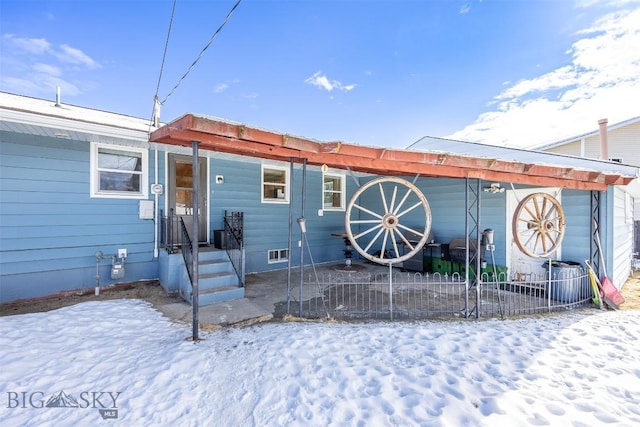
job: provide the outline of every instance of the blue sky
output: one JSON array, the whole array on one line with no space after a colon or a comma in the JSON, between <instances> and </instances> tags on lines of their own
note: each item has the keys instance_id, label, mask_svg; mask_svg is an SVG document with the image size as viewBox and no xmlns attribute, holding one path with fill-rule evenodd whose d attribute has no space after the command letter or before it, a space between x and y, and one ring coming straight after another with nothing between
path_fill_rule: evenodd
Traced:
<instances>
[{"instance_id":1,"label":"blue sky","mask_svg":"<svg viewBox=\"0 0 640 427\"><path fill-rule=\"evenodd\" d=\"M608 117L610 124L640 115L640 0L568 0L292 1L242 0L224 27L178 87L172 90L201 52L238 0L177 0L159 91L162 121L168 122L188 112L200 113L294 135L325 141L342 141L365 145L403 148L426 135L511 146L532 146L598 129L597 120ZM0 91L54 100L57 86L61 87L62 102L150 119L174 0L49 0L0 0Z\"/></svg>"}]
</instances>

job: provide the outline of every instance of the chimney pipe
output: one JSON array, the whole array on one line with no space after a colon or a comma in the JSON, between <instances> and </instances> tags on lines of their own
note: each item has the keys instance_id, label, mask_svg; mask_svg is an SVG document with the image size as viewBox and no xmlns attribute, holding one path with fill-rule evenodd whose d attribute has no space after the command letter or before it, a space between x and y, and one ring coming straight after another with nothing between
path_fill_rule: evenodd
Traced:
<instances>
[{"instance_id":1,"label":"chimney pipe","mask_svg":"<svg viewBox=\"0 0 640 427\"><path fill-rule=\"evenodd\" d=\"M55 106L60 107L61 105L61 93L60 86L57 86L56 89L56 101Z\"/></svg>"},{"instance_id":2,"label":"chimney pipe","mask_svg":"<svg viewBox=\"0 0 640 427\"><path fill-rule=\"evenodd\" d=\"M600 159L603 160L608 161L609 157L608 152L608 146L607 129L608 119L605 118L598 121L600 132Z\"/></svg>"}]
</instances>

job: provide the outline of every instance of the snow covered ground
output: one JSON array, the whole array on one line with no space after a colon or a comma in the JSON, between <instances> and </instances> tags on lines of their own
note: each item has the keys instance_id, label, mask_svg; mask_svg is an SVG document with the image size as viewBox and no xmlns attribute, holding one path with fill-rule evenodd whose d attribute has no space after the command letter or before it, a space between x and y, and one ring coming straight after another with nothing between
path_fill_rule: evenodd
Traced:
<instances>
[{"instance_id":1,"label":"snow covered ground","mask_svg":"<svg viewBox=\"0 0 640 427\"><path fill-rule=\"evenodd\" d=\"M200 333L205 340L193 344L190 326L172 323L146 303L135 299L84 303L50 312L0 317L0 426L156 425L175 426L401 426L497 426L550 425L555 426L640 425L640 310L576 313L557 316L500 321L333 323L272 323Z\"/></svg>"}]
</instances>

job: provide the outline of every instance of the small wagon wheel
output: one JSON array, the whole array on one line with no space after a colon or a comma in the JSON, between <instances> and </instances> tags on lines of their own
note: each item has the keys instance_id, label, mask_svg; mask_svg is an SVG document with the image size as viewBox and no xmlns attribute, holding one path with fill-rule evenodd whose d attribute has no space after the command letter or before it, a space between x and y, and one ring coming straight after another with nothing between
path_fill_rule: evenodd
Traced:
<instances>
[{"instance_id":1,"label":"small wagon wheel","mask_svg":"<svg viewBox=\"0 0 640 427\"><path fill-rule=\"evenodd\" d=\"M401 262L410 258L420 251L426 242L430 233L431 225L431 212L427 199L415 185L403 179L394 177L384 177L370 181L358 189L353 195L346 209L345 222L345 229L352 246L366 259L382 264L391 264ZM414 229L401 223L408 218L401 218L412 212L412 224L424 225L424 230ZM361 205L360 197L368 191L366 199L369 205L380 206L369 209ZM398 245L401 241L411 250L407 253L402 255ZM406 189L401 199L397 201L399 187ZM417 243L408 241L407 236L420 239ZM387 243L391 243L392 248L387 255ZM385 186L389 182L393 187L391 191L389 186ZM391 197L387 203L387 196ZM415 212L418 207L422 209Z\"/></svg>"},{"instance_id":2,"label":"small wagon wheel","mask_svg":"<svg viewBox=\"0 0 640 427\"><path fill-rule=\"evenodd\" d=\"M547 258L559 248L564 235L566 222L563 210L557 199L547 193L534 193L521 200L515 211L512 223L515 243L524 254L534 258Z\"/></svg>"}]
</instances>

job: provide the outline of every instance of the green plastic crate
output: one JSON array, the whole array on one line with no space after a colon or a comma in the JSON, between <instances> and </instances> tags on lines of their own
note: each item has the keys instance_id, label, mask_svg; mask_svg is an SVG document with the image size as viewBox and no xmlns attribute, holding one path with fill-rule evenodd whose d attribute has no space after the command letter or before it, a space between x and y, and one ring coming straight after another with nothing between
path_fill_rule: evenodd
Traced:
<instances>
[{"instance_id":1,"label":"green plastic crate","mask_svg":"<svg viewBox=\"0 0 640 427\"><path fill-rule=\"evenodd\" d=\"M459 265L459 273L461 278L464 279L466 275L465 276L466 270L466 265L461 263ZM475 265L471 264L470 263L469 270L470 272L469 277L470 281L475 279Z\"/></svg>"},{"instance_id":2,"label":"green plastic crate","mask_svg":"<svg viewBox=\"0 0 640 427\"><path fill-rule=\"evenodd\" d=\"M482 280L489 282L495 282L496 280L495 273L499 274L498 275L498 281L504 282L504 281L508 280L508 268L505 266L496 265L495 268L496 271L494 273L494 266L489 263L486 267L481 269L482 275Z\"/></svg>"},{"instance_id":3,"label":"green plastic crate","mask_svg":"<svg viewBox=\"0 0 640 427\"><path fill-rule=\"evenodd\" d=\"M433 271L433 258L425 255L423 258L423 271L426 272L432 273Z\"/></svg>"},{"instance_id":4,"label":"green plastic crate","mask_svg":"<svg viewBox=\"0 0 640 427\"><path fill-rule=\"evenodd\" d=\"M461 268L464 270L464 266L457 262L453 262L452 260L451 265L451 270L452 274L455 273L460 274Z\"/></svg>"},{"instance_id":5,"label":"green plastic crate","mask_svg":"<svg viewBox=\"0 0 640 427\"><path fill-rule=\"evenodd\" d=\"M441 259L434 259L433 262L433 272L436 273L451 275L452 273L452 265L451 261L449 261Z\"/></svg>"}]
</instances>

